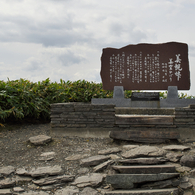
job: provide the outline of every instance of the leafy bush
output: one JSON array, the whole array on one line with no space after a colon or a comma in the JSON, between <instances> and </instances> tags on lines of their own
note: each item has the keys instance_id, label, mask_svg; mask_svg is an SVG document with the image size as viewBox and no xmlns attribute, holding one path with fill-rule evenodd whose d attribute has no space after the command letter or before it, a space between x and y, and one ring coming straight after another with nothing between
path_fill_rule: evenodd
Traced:
<instances>
[{"instance_id":1,"label":"leafy bush","mask_svg":"<svg viewBox=\"0 0 195 195\"><path fill-rule=\"evenodd\" d=\"M45 80L33 83L28 80L22 79L17 80L13 81L8 80L8 82L0 81L0 121L3 122L9 119L14 120L22 120L27 118L32 119L45 120L50 121L50 104L54 103L73 102L90 102L92 98L113 98L113 91L103 90L102 83L98 83L90 82L84 80L80 80L73 82L69 81L65 82L61 78L60 83L52 82L48 78ZM133 91L125 91L125 97L130 98ZM180 94L180 98L195 98L192 96L188 96L184 93ZM166 98L167 92L163 92L159 94L161 98Z\"/></svg>"},{"instance_id":2,"label":"leafy bush","mask_svg":"<svg viewBox=\"0 0 195 195\"><path fill-rule=\"evenodd\" d=\"M28 118L42 120L50 120L50 104L54 103L71 102L90 102L92 98L110 98L113 96L113 92L104 90L102 88L102 84L97 84L93 82L89 82L84 80L80 80L73 82L60 80L60 83L54 82L50 82L49 77L45 80L40 82L34 83L27 80L23 79L12 81L8 80L8 82L0 81L0 121L5 121L6 119L10 119L21 120L25 118Z\"/></svg>"}]
</instances>

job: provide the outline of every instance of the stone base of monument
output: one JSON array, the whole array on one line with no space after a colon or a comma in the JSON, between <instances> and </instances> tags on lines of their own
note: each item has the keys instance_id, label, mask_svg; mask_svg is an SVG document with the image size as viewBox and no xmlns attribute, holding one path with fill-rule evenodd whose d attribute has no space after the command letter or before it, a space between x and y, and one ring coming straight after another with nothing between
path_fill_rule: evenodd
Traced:
<instances>
[{"instance_id":1,"label":"stone base of monument","mask_svg":"<svg viewBox=\"0 0 195 195\"><path fill-rule=\"evenodd\" d=\"M195 104L195 99L179 99L178 96L178 91L177 86L170 86L168 87L168 91L167 98L165 99L157 99L157 93L155 92L136 92L134 97L131 99L124 98L124 94L123 87L119 86L115 86L113 98L92 98L91 103L91 104L98 105L108 105L113 104L117 107L121 107L150 108L171 108L182 107L186 107L192 104Z\"/></svg>"},{"instance_id":2,"label":"stone base of monument","mask_svg":"<svg viewBox=\"0 0 195 195\"><path fill-rule=\"evenodd\" d=\"M113 98L92 98L91 103L95 105L110 105L108 104L115 105L117 107L129 107L130 105L131 100L126 98L124 98L124 90L123 86L114 86Z\"/></svg>"}]
</instances>

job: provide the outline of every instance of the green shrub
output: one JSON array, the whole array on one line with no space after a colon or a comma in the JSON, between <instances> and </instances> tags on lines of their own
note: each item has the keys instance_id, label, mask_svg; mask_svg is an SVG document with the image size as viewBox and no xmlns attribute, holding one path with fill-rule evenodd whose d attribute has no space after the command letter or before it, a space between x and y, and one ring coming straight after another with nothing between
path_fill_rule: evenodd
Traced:
<instances>
[{"instance_id":1,"label":"green shrub","mask_svg":"<svg viewBox=\"0 0 195 195\"><path fill-rule=\"evenodd\" d=\"M103 90L102 83L98 83L90 82L83 80L74 81L74 82L69 81L65 82L61 78L60 83L52 82L48 78L45 80L33 83L28 80L22 79L11 81L8 78L8 82L0 81L0 122L3 122L9 119L22 120L26 118L50 121L50 104L54 103L73 102L90 102L92 98L113 98L113 91ZM125 97L130 98L132 93L133 92L129 90L125 92ZM192 96L188 96L185 94L181 93L179 98L195 98ZM168 92L164 92L160 93L160 98L166 98Z\"/></svg>"}]
</instances>

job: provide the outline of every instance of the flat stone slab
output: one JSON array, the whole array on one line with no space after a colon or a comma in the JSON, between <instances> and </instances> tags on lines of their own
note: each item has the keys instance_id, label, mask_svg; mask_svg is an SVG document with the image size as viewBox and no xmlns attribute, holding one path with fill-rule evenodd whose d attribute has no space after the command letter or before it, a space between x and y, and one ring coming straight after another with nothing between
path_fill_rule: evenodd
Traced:
<instances>
[{"instance_id":1,"label":"flat stone slab","mask_svg":"<svg viewBox=\"0 0 195 195\"><path fill-rule=\"evenodd\" d=\"M83 189L81 193L80 191L80 195L101 195L98 193L99 192L94 189L90 187L87 187Z\"/></svg>"},{"instance_id":2,"label":"flat stone slab","mask_svg":"<svg viewBox=\"0 0 195 195\"><path fill-rule=\"evenodd\" d=\"M159 189L145 190L147 189L141 190L128 190L130 191L120 190L108 192L105 192L105 195L178 195L178 189L176 188L170 188L168 189Z\"/></svg>"},{"instance_id":3,"label":"flat stone slab","mask_svg":"<svg viewBox=\"0 0 195 195\"><path fill-rule=\"evenodd\" d=\"M37 145L43 145L52 141L52 138L50 136L42 135L37 135L39 136L30 137L29 140L32 144Z\"/></svg>"},{"instance_id":4,"label":"flat stone slab","mask_svg":"<svg viewBox=\"0 0 195 195\"><path fill-rule=\"evenodd\" d=\"M108 156L102 155L98 155L96 156L92 156L88 158L84 159L81 159L80 164L80 165L85 166L95 166L99 164L108 160L109 159L111 158Z\"/></svg>"},{"instance_id":5,"label":"flat stone slab","mask_svg":"<svg viewBox=\"0 0 195 195\"><path fill-rule=\"evenodd\" d=\"M48 177L37 180L33 180L33 183L40 186L49 185L59 183L63 183L70 182L74 180L74 176L70 175L64 175L60 176L56 176Z\"/></svg>"},{"instance_id":6,"label":"flat stone slab","mask_svg":"<svg viewBox=\"0 0 195 195\"><path fill-rule=\"evenodd\" d=\"M12 195L13 194L10 189L0 189L0 195Z\"/></svg>"},{"instance_id":7,"label":"flat stone slab","mask_svg":"<svg viewBox=\"0 0 195 195\"><path fill-rule=\"evenodd\" d=\"M165 158L159 157L161 158L141 158L131 159L119 160L120 163L125 164L135 164L150 165L161 164L167 161Z\"/></svg>"},{"instance_id":8,"label":"flat stone slab","mask_svg":"<svg viewBox=\"0 0 195 195\"><path fill-rule=\"evenodd\" d=\"M173 121L174 117L173 116L159 115L116 115L115 122L115 123L119 125L120 124L125 124L134 125L139 124L137 125L144 124L162 124L173 125Z\"/></svg>"},{"instance_id":9,"label":"flat stone slab","mask_svg":"<svg viewBox=\"0 0 195 195\"><path fill-rule=\"evenodd\" d=\"M101 155L105 155L110 154L117 153L121 151L122 150L116 147L114 148L110 148L103 150L99 151L98 154Z\"/></svg>"},{"instance_id":10,"label":"flat stone slab","mask_svg":"<svg viewBox=\"0 0 195 195\"><path fill-rule=\"evenodd\" d=\"M151 166L112 166L113 169L123 174L151 174L168 173L174 173L175 171L175 167L172 165L155 165Z\"/></svg>"},{"instance_id":11,"label":"flat stone slab","mask_svg":"<svg viewBox=\"0 0 195 195\"><path fill-rule=\"evenodd\" d=\"M144 189L161 189L174 187L178 187L180 183L180 180L175 178L173 179L160 181L149 183L148 183L141 185L141 188Z\"/></svg>"},{"instance_id":12,"label":"flat stone slab","mask_svg":"<svg viewBox=\"0 0 195 195\"><path fill-rule=\"evenodd\" d=\"M51 166L43 167L38 167L37 169L33 169L29 172L29 176L30 175L33 177L40 177L48 175L61 175L63 172L62 168L61 167L61 166L56 165L52 167Z\"/></svg>"},{"instance_id":13,"label":"flat stone slab","mask_svg":"<svg viewBox=\"0 0 195 195\"><path fill-rule=\"evenodd\" d=\"M6 188L13 187L16 183L16 181L9 178L5 178L7 179L0 180L0 188Z\"/></svg>"},{"instance_id":14,"label":"flat stone slab","mask_svg":"<svg viewBox=\"0 0 195 195\"><path fill-rule=\"evenodd\" d=\"M169 146L164 146L163 149L166 150L175 150L182 151L192 149L188 146L178 145L167 145Z\"/></svg>"},{"instance_id":15,"label":"flat stone slab","mask_svg":"<svg viewBox=\"0 0 195 195\"><path fill-rule=\"evenodd\" d=\"M121 154L122 156L122 157L126 158L130 158L145 157L157 157L165 155L166 153L165 151L157 147L153 146L150 146L145 145L138 147L125 152Z\"/></svg>"},{"instance_id":16,"label":"flat stone slab","mask_svg":"<svg viewBox=\"0 0 195 195\"><path fill-rule=\"evenodd\" d=\"M37 192L33 191L27 191L29 192L25 192L20 195L49 195L49 193L42 191Z\"/></svg>"},{"instance_id":17,"label":"flat stone slab","mask_svg":"<svg viewBox=\"0 0 195 195\"><path fill-rule=\"evenodd\" d=\"M68 186L64 188L56 191L55 194L56 195L71 195L78 194L79 193L79 189L77 187L73 186Z\"/></svg>"},{"instance_id":18,"label":"flat stone slab","mask_svg":"<svg viewBox=\"0 0 195 195\"><path fill-rule=\"evenodd\" d=\"M105 162L98 165L93 168L94 173L95 172L98 172L105 168L109 165L115 162L113 160L109 160Z\"/></svg>"},{"instance_id":19,"label":"flat stone slab","mask_svg":"<svg viewBox=\"0 0 195 195\"><path fill-rule=\"evenodd\" d=\"M183 155L182 153L178 153L170 152L171 153L167 153L166 156L167 159L172 162L178 162L181 158Z\"/></svg>"},{"instance_id":20,"label":"flat stone slab","mask_svg":"<svg viewBox=\"0 0 195 195\"><path fill-rule=\"evenodd\" d=\"M92 173L92 174L84 176L79 177L75 179L75 180L72 184L72 185L76 185L78 187L95 187L101 184L103 180L104 176L103 174L96 173Z\"/></svg>"},{"instance_id":21,"label":"flat stone slab","mask_svg":"<svg viewBox=\"0 0 195 195\"><path fill-rule=\"evenodd\" d=\"M44 152L46 153L42 153L39 158L40 161L48 161L53 160L56 154L55 152Z\"/></svg>"},{"instance_id":22,"label":"flat stone slab","mask_svg":"<svg viewBox=\"0 0 195 195\"><path fill-rule=\"evenodd\" d=\"M15 172L15 168L12 166L8 166L4 167L1 167L0 170L0 177L3 176L7 176L14 172Z\"/></svg>"},{"instance_id":23,"label":"flat stone slab","mask_svg":"<svg viewBox=\"0 0 195 195\"><path fill-rule=\"evenodd\" d=\"M179 173L161 173L159 174L142 174L144 175L136 174L122 174L108 175L106 176L106 180L108 184L111 184L114 189L131 189L135 187L134 184L136 184L146 182L151 182L164 180L174 178L179 176Z\"/></svg>"},{"instance_id":24,"label":"flat stone slab","mask_svg":"<svg viewBox=\"0 0 195 195\"><path fill-rule=\"evenodd\" d=\"M126 131L126 130L124 131L111 131L109 135L111 139L123 140L139 142L154 143L160 143L164 142L168 140L173 140L178 139L180 138L180 134L177 132L173 131L169 131L151 130L139 130L133 131L135 130L130 130Z\"/></svg>"},{"instance_id":25,"label":"flat stone slab","mask_svg":"<svg viewBox=\"0 0 195 195\"><path fill-rule=\"evenodd\" d=\"M13 190L15 192L24 192L25 190L23 188L19 187L14 187Z\"/></svg>"}]
</instances>

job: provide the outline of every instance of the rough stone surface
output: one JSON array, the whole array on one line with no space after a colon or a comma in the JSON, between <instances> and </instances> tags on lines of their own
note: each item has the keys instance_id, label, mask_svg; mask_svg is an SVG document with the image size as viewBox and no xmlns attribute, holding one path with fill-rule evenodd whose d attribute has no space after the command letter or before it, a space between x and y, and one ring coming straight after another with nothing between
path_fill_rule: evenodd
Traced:
<instances>
[{"instance_id":1,"label":"rough stone surface","mask_svg":"<svg viewBox=\"0 0 195 195\"><path fill-rule=\"evenodd\" d=\"M174 173L175 171L175 167L171 165L152 165L154 166L150 165L151 166L147 165L149 166L112 166L113 169L121 173L126 174L150 174L167 173Z\"/></svg>"},{"instance_id":2,"label":"rough stone surface","mask_svg":"<svg viewBox=\"0 0 195 195\"><path fill-rule=\"evenodd\" d=\"M39 158L39 160L44 161L46 161L53 160L56 154L55 152L44 152L46 153L42 153Z\"/></svg>"},{"instance_id":3,"label":"rough stone surface","mask_svg":"<svg viewBox=\"0 0 195 195\"><path fill-rule=\"evenodd\" d=\"M7 179L0 180L0 188L6 188L13 187L15 185L16 181L9 178L5 178Z\"/></svg>"},{"instance_id":4,"label":"rough stone surface","mask_svg":"<svg viewBox=\"0 0 195 195\"><path fill-rule=\"evenodd\" d=\"M111 160L109 160L105 162L94 167L93 170L94 172L98 172L105 168L109 165L115 162Z\"/></svg>"},{"instance_id":5,"label":"rough stone surface","mask_svg":"<svg viewBox=\"0 0 195 195\"><path fill-rule=\"evenodd\" d=\"M185 190L190 189L194 186L190 183L188 182L184 183L182 183L178 186L181 188Z\"/></svg>"},{"instance_id":6,"label":"rough stone surface","mask_svg":"<svg viewBox=\"0 0 195 195\"><path fill-rule=\"evenodd\" d=\"M73 181L72 185L76 185L78 187L95 187L101 184L103 180L104 177L103 174L93 173L87 176L83 176L76 178L74 182Z\"/></svg>"},{"instance_id":7,"label":"rough stone surface","mask_svg":"<svg viewBox=\"0 0 195 195\"><path fill-rule=\"evenodd\" d=\"M33 191L30 191L22 193L22 195L49 195L49 193L41 191L37 192Z\"/></svg>"},{"instance_id":8,"label":"rough stone surface","mask_svg":"<svg viewBox=\"0 0 195 195\"><path fill-rule=\"evenodd\" d=\"M19 187L14 187L13 190L15 192L24 192L25 190L23 188Z\"/></svg>"},{"instance_id":9,"label":"rough stone surface","mask_svg":"<svg viewBox=\"0 0 195 195\"><path fill-rule=\"evenodd\" d=\"M15 168L12 166L8 166L0 168L0 176L7 176L14 172L15 172Z\"/></svg>"},{"instance_id":10,"label":"rough stone surface","mask_svg":"<svg viewBox=\"0 0 195 195\"><path fill-rule=\"evenodd\" d=\"M77 187L73 186L68 186L60 190L57 190L55 193L55 195L75 195L79 193L79 189Z\"/></svg>"},{"instance_id":11,"label":"rough stone surface","mask_svg":"<svg viewBox=\"0 0 195 195\"><path fill-rule=\"evenodd\" d=\"M84 188L81 192L80 195L99 195L99 193L97 191L90 187L88 187Z\"/></svg>"},{"instance_id":12,"label":"rough stone surface","mask_svg":"<svg viewBox=\"0 0 195 195\"><path fill-rule=\"evenodd\" d=\"M161 174L142 174L144 175L138 174L123 174L107 175L106 179L107 183L111 184L113 188L118 189L131 189L135 187L135 184L146 182L151 182L164 180L172 178L179 176L179 174L177 173L163 173Z\"/></svg>"},{"instance_id":13,"label":"rough stone surface","mask_svg":"<svg viewBox=\"0 0 195 195\"><path fill-rule=\"evenodd\" d=\"M122 150L116 147L115 148L111 148L103 150L101 150L97 153L100 155L105 155L110 154L117 153L121 151Z\"/></svg>"},{"instance_id":14,"label":"rough stone surface","mask_svg":"<svg viewBox=\"0 0 195 195\"><path fill-rule=\"evenodd\" d=\"M79 175L84 174L85 174L89 172L89 169L87 168L81 168L78 170L78 174L81 174Z\"/></svg>"},{"instance_id":15,"label":"rough stone surface","mask_svg":"<svg viewBox=\"0 0 195 195\"><path fill-rule=\"evenodd\" d=\"M14 178L16 182L16 184L22 184L32 181L32 177L22 176L15 175L17 176L15 177Z\"/></svg>"},{"instance_id":16,"label":"rough stone surface","mask_svg":"<svg viewBox=\"0 0 195 195\"><path fill-rule=\"evenodd\" d=\"M37 135L39 136L30 137L29 140L32 144L37 145L46 145L44 144L48 143L52 141L52 138L49 136L43 135Z\"/></svg>"},{"instance_id":17,"label":"rough stone surface","mask_svg":"<svg viewBox=\"0 0 195 195\"><path fill-rule=\"evenodd\" d=\"M82 166L94 166L99 164L111 158L108 156L102 155L98 155L96 156L92 156L88 158L84 159L81 160L80 163Z\"/></svg>"},{"instance_id":18,"label":"rough stone surface","mask_svg":"<svg viewBox=\"0 0 195 195\"><path fill-rule=\"evenodd\" d=\"M178 195L178 189L176 188L172 189L167 189L149 190L143 189L145 190L131 190L131 192L127 191L119 190L117 191L105 192L105 195Z\"/></svg>"},{"instance_id":19,"label":"rough stone surface","mask_svg":"<svg viewBox=\"0 0 195 195\"><path fill-rule=\"evenodd\" d=\"M127 164L141 164L150 165L161 164L167 161L165 158L134 158L136 159L131 159L119 160L120 163Z\"/></svg>"},{"instance_id":20,"label":"rough stone surface","mask_svg":"<svg viewBox=\"0 0 195 195\"><path fill-rule=\"evenodd\" d=\"M180 173L184 173L192 171L191 170L191 168L184 166L180 166L182 167L176 167L176 171Z\"/></svg>"},{"instance_id":21,"label":"rough stone surface","mask_svg":"<svg viewBox=\"0 0 195 195\"><path fill-rule=\"evenodd\" d=\"M172 162L178 162L183 155L182 153L176 153L170 152L172 153L167 153L166 156L167 159Z\"/></svg>"},{"instance_id":22,"label":"rough stone surface","mask_svg":"<svg viewBox=\"0 0 195 195\"><path fill-rule=\"evenodd\" d=\"M180 145L167 145L169 146L164 146L163 149L166 150L178 150L182 151L185 150L189 150L190 148L191 147Z\"/></svg>"},{"instance_id":23,"label":"rough stone surface","mask_svg":"<svg viewBox=\"0 0 195 195\"><path fill-rule=\"evenodd\" d=\"M52 167L51 166L45 167L38 167L37 169L33 169L28 173L33 177L39 177L47 175L58 175L63 173L63 171L61 167L61 166L56 165Z\"/></svg>"},{"instance_id":24,"label":"rough stone surface","mask_svg":"<svg viewBox=\"0 0 195 195\"><path fill-rule=\"evenodd\" d=\"M57 183L61 183L70 182L74 180L74 176L67 175L63 175L61 176L56 176L48 177L37 180L33 180L33 183L40 186L47 185L49 185Z\"/></svg>"},{"instance_id":25,"label":"rough stone surface","mask_svg":"<svg viewBox=\"0 0 195 195\"><path fill-rule=\"evenodd\" d=\"M123 153L122 154L123 157L126 158L135 158L139 157L152 156L164 156L162 155L166 153L165 152L157 147L153 146L141 146L130 150Z\"/></svg>"},{"instance_id":26,"label":"rough stone surface","mask_svg":"<svg viewBox=\"0 0 195 195\"><path fill-rule=\"evenodd\" d=\"M180 164L184 166L187 166L193 168L195 167L195 156L189 155L185 155L181 157L183 158L180 159Z\"/></svg>"},{"instance_id":27,"label":"rough stone surface","mask_svg":"<svg viewBox=\"0 0 195 195\"><path fill-rule=\"evenodd\" d=\"M0 189L0 195L12 195L12 193L10 189Z\"/></svg>"},{"instance_id":28,"label":"rough stone surface","mask_svg":"<svg viewBox=\"0 0 195 195\"><path fill-rule=\"evenodd\" d=\"M154 182L142 185L141 188L150 189L159 189L168 188L175 187L179 186L180 182L178 179L171 179L173 180L169 180Z\"/></svg>"},{"instance_id":29,"label":"rough stone surface","mask_svg":"<svg viewBox=\"0 0 195 195\"><path fill-rule=\"evenodd\" d=\"M16 170L16 174L19 175L30 175L28 171L24 168L19 168L17 169Z\"/></svg>"},{"instance_id":30,"label":"rough stone surface","mask_svg":"<svg viewBox=\"0 0 195 195\"><path fill-rule=\"evenodd\" d=\"M129 150L139 147L139 145L125 145L124 144L123 149L128 150Z\"/></svg>"}]
</instances>

